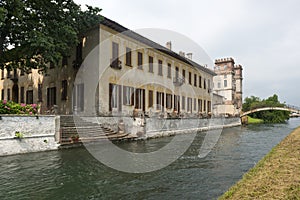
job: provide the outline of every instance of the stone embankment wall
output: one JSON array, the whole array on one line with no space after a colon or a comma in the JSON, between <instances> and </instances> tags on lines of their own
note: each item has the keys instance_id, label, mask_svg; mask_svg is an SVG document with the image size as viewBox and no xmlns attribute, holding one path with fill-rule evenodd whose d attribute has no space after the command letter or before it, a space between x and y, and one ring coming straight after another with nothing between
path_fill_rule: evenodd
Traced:
<instances>
[{"instance_id":1,"label":"stone embankment wall","mask_svg":"<svg viewBox=\"0 0 300 200\"><path fill-rule=\"evenodd\" d=\"M154 118L146 119L146 138L155 138L167 136L198 131L205 131L215 129L220 129L228 127L240 126L241 124L240 118L236 117L234 118L223 118L201 119L194 118L194 119L189 118L177 119L164 119Z\"/></svg>"},{"instance_id":2,"label":"stone embankment wall","mask_svg":"<svg viewBox=\"0 0 300 200\"><path fill-rule=\"evenodd\" d=\"M54 116L14 116L10 115L4 116L2 115L0 118L0 156L10 155L24 153L52 150L58 149L58 145L54 136L60 132L56 129L59 118ZM16 132L19 132L24 138L19 138L15 137Z\"/></svg>"},{"instance_id":3,"label":"stone embankment wall","mask_svg":"<svg viewBox=\"0 0 300 200\"><path fill-rule=\"evenodd\" d=\"M168 136L177 134L186 133L197 131L204 131L214 129L221 129L227 127L241 126L241 121L239 117L229 118L214 118L210 119L188 118L176 119L154 118L144 118L146 119L127 117L82 117L81 119L91 122L101 124L115 131L118 131L118 124L121 119L125 125L125 132L134 135L142 135L144 139L149 138L154 138Z\"/></svg>"}]
</instances>

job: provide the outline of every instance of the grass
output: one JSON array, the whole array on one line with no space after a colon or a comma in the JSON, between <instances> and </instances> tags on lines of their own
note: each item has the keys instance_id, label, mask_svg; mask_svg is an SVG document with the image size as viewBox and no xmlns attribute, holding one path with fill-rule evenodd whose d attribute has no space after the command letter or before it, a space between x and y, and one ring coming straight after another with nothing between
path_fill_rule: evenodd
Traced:
<instances>
[{"instance_id":1,"label":"grass","mask_svg":"<svg viewBox=\"0 0 300 200\"><path fill-rule=\"evenodd\" d=\"M250 117L251 116L247 116L248 118L248 124L255 124L264 123L264 120Z\"/></svg>"},{"instance_id":2,"label":"grass","mask_svg":"<svg viewBox=\"0 0 300 200\"><path fill-rule=\"evenodd\" d=\"M295 130L280 143L275 147L261 160L257 164L257 165L244 175L242 180L228 190L224 195L219 198L220 200L227 199L291 199L300 200L300 127Z\"/></svg>"}]
</instances>

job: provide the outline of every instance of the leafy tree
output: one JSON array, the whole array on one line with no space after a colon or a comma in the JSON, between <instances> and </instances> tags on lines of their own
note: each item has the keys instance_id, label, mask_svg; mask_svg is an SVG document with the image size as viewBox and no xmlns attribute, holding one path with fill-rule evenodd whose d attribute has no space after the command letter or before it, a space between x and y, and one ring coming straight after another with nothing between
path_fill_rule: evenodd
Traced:
<instances>
[{"instance_id":1,"label":"leafy tree","mask_svg":"<svg viewBox=\"0 0 300 200\"><path fill-rule=\"evenodd\" d=\"M34 68L46 69L46 63L51 62L56 64L61 60L63 56L68 56L70 50L78 44L86 31L100 22L101 18L100 13L101 9L88 6L84 12L79 5L75 4L72 0L2 0L0 3L0 68L19 68L23 67L27 69Z\"/></svg>"},{"instance_id":2,"label":"leafy tree","mask_svg":"<svg viewBox=\"0 0 300 200\"><path fill-rule=\"evenodd\" d=\"M258 108L269 107L284 107L285 105L286 104L280 102L278 98L278 95L274 94L273 96L269 97L266 99L260 100L260 98L258 97L253 96L249 97L246 97L244 101L242 110L245 112L248 111ZM281 111L272 110L268 111L262 111L250 114L250 116L254 118L263 119L265 123L280 123L284 122L289 119L289 116L290 112L286 111Z\"/></svg>"}]
</instances>

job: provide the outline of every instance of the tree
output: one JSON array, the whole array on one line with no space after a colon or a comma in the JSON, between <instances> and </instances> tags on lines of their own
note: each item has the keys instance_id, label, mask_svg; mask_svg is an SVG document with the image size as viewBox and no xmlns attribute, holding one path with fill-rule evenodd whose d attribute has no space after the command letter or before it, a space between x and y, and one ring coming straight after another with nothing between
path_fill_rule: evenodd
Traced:
<instances>
[{"instance_id":1,"label":"tree","mask_svg":"<svg viewBox=\"0 0 300 200\"><path fill-rule=\"evenodd\" d=\"M269 107L284 107L285 105L286 104L280 102L278 98L278 95L274 94L273 96L269 97L266 99L260 100L260 98L258 97L253 96L249 97L246 97L244 101L242 110L245 112L248 111L258 108ZM262 111L250 114L250 116L254 118L263 119L265 123L280 123L284 122L289 119L289 114L291 114L287 111L280 111L273 110L269 111Z\"/></svg>"},{"instance_id":2,"label":"tree","mask_svg":"<svg viewBox=\"0 0 300 200\"><path fill-rule=\"evenodd\" d=\"M61 60L63 56L69 56L70 50L78 44L86 31L100 22L101 18L100 13L101 9L87 6L87 10L83 11L80 6L74 3L73 0L2 0L0 3L0 68L24 68L28 69L35 68L46 70L46 64L50 62L57 64Z\"/></svg>"}]
</instances>

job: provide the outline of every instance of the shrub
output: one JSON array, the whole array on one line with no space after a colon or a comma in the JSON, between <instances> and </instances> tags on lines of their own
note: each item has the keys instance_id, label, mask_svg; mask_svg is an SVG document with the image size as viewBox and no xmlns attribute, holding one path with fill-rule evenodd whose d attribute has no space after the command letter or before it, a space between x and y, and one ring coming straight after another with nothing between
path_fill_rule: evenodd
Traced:
<instances>
[{"instance_id":1,"label":"shrub","mask_svg":"<svg viewBox=\"0 0 300 200\"><path fill-rule=\"evenodd\" d=\"M37 114L38 106L35 104L19 104L12 101L0 100L0 114L28 114L30 115Z\"/></svg>"}]
</instances>

